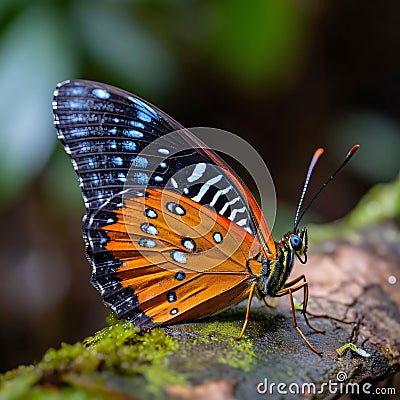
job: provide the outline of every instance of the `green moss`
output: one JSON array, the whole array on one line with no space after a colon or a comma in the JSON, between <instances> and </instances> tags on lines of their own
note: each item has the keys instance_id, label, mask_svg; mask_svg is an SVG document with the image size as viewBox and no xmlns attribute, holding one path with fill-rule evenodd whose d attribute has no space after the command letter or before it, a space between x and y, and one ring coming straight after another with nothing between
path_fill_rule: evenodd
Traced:
<instances>
[{"instance_id":1,"label":"green moss","mask_svg":"<svg viewBox=\"0 0 400 400\"><path fill-rule=\"evenodd\" d=\"M129 380L136 377L144 380L143 385L147 393L151 393L155 397L161 396L163 385L174 383L184 383L184 379L168 368L168 360L166 356L178 348L177 343L160 329L154 329L147 333L142 333L129 322L122 320L118 320L113 316L107 320L111 324L87 339L82 343L68 344L62 343L60 349L49 349L35 366L19 368L9 372L0 377L1 388L0 395L8 399L23 399L35 393L38 398L58 398L62 391L64 397L76 399L98 398L100 389L102 393L109 383L113 384L112 376Z\"/></svg>"},{"instance_id":2,"label":"green moss","mask_svg":"<svg viewBox=\"0 0 400 400\"><path fill-rule=\"evenodd\" d=\"M218 357L218 361L231 367L240 369L244 371L249 371L251 366L255 363L256 354L253 351L253 344L251 340L245 337L238 341L232 338L228 345L223 352L223 354Z\"/></svg>"},{"instance_id":3,"label":"green moss","mask_svg":"<svg viewBox=\"0 0 400 400\"><path fill-rule=\"evenodd\" d=\"M253 344L251 340L245 336L240 340L235 340L240 332L235 322L227 320L216 320L206 323L196 324L196 340L190 345L195 346L195 351L203 352L205 356L209 353L211 362L216 362L227 365L234 368L240 369L244 371L248 371L255 361L256 356L253 350Z\"/></svg>"},{"instance_id":4,"label":"green moss","mask_svg":"<svg viewBox=\"0 0 400 400\"><path fill-rule=\"evenodd\" d=\"M82 389L76 388L61 388L60 390L56 390L52 388L35 387L29 390L29 400L104 400L104 396L95 394ZM25 396L19 397L25 399L26 393Z\"/></svg>"},{"instance_id":5,"label":"green moss","mask_svg":"<svg viewBox=\"0 0 400 400\"><path fill-rule=\"evenodd\" d=\"M0 376L0 398L11 399L23 399L29 391L32 386L39 380L39 376L33 367L21 366Z\"/></svg>"},{"instance_id":6,"label":"green moss","mask_svg":"<svg viewBox=\"0 0 400 400\"><path fill-rule=\"evenodd\" d=\"M208 324L201 325L200 333L207 336L212 337L213 334L217 334L221 337L226 337L231 339L238 336L240 332L236 325L233 321L220 321L217 320L206 323Z\"/></svg>"},{"instance_id":7,"label":"green moss","mask_svg":"<svg viewBox=\"0 0 400 400\"><path fill-rule=\"evenodd\" d=\"M393 351L389 346L386 350L387 354L392 358L394 357L394 355Z\"/></svg>"},{"instance_id":8,"label":"green moss","mask_svg":"<svg viewBox=\"0 0 400 400\"><path fill-rule=\"evenodd\" d=\"M341 356L349 349L353 352L354 352L363 357L367 358L372 356L360 347L357 347L355 344L351 343L347 343L336 349L336 351L340 357Z\"/></svg>"}]
</instances>

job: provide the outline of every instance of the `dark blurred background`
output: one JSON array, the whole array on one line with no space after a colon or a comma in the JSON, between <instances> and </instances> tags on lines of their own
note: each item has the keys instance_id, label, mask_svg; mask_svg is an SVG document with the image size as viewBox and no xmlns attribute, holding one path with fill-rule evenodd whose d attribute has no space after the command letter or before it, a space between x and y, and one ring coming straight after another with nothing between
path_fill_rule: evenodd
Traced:
<instances>
[{"instance_id":1,"label":"dark blurred background","mask_svg":"<svg viewBox=\"0 0 400 400\"><path fill-rule=\"evenodd\" d=\"M79 340L104 326L108 312L89 282L90 268L85 258L81 229L81 218L84 208L74 171L56 136L52 123L51 103L54 86L64 79L82 78L106 82L126 89L152 102L186 126L208 126L228 130L244 138L259 151L269 168L275 182L278 199L278 217L274 232L279 236L291 227L298 196L312 152L319 146L327 148L310 185L315 190L335 168L353 144L360 142L362 149L314 206L307 220L327 222L344 216L373 184L394 179L400 167L400 2L393 0L367 2L359 0L331 1L308 0L244 1L188 1L168 0L128 1L82 0L46 1L2 0L0 7L0 194L1 205L0 276L0 371L37 360L48 347Z\"/></svg>"}]
</instances>

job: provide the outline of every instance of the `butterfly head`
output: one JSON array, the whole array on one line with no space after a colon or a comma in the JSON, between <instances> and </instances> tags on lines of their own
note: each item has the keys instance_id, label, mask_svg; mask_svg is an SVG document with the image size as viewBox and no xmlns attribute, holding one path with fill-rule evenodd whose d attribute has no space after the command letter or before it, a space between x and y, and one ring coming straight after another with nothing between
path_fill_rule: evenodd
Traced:
<instances>
[{"instance_id":1,"label":"butterfly head","mask_svg":"<svg viewBox=\"0 0 400 400\"><path fill-rule=\"evenodd\" d=\"M300 233L298 230L296 233L287 233L283 239L285 245L284 247L297 257L299 261L304 265L307 261L308 239L307 229L303 228Z\"/></svg>"}]
</instances>

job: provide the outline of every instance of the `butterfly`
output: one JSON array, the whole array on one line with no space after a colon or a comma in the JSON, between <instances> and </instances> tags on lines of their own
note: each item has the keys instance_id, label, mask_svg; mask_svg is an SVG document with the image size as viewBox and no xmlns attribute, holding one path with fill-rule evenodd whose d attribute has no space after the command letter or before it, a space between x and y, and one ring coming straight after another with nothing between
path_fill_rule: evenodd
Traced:
<instances>
[{"instance_id":1,"label":"butterfly","mask_svg":"<svg viewBox=\"0 0 400 400\"><path fill-rule=\"evenodd\" d=\"M58 136L71 160L78 177L86 209L83 221L83 236L85 241L87 258L92 268L91 283L101 294L104 303L117 313L120 318L125 318L142 330L208 316L247 299L245 322L238 339L243 336L249 319L251 299L254 295L265 300L267 296L290 296L292 308L293 325L311 349L320 354L311 344L297 325L292 293L304 289L303 314L307 324L313 329L307 318L308 284L304 275L288 282L295 258L304 264L307 259L308 236L306 227L299 231L298 224L316 195L299 217L300 210L312 171L323 150L318 148L312 159L296 214L294 228L279 241L274 240L256 200L232 168L188 130L152 104L126 91L106 84L84 80L60 82L54 93L53 105L54 121ZM350 150L345 160L328 181L336 174L358 149L357 145Z\"/></svg>"}]
</instances>

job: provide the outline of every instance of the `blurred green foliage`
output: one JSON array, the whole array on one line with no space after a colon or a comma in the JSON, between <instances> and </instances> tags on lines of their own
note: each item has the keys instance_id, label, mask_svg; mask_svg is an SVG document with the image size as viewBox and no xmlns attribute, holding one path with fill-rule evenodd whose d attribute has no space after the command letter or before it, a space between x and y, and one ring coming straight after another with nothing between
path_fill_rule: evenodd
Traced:
<instances>
[{"instance_id":1,"label":"blurred green foliage","mask_svg":"<svg viewBox=\"0 0 400 400\"><path fill-rule=\"evenodd\" d=\"M387 183L380 183L371 188L362 198L353 210L343 218L333 223L313 225L309 228L312 232L311 243L322 243L331 240L345 239L354 243L362 243L363 239L363 233L362 229L386 221L400 221L400 173L395 181ZM381 239L387 243L391 242L398 243L399 239L398 235L393 234L393 229L386 228L387 237Z\"/></svg>"},{"instance_id":2,"label":"blurred green foliage","mask_svg":"<svg viewBox=\"0 0 400 400\"><path fill-rule=\"evenodd\" d=\"M76 73L77 60L71 51L68 40L59 29L57 12L39 3L29 4L20 9L1 31L0 54L0 86L1 90L0 105L0 199L4 202L15 200L31 182L45 165L54 149L56 141L51 126L51 93L55 82L62 76Z\"/></svg>"},{"instance_id":3,"label":"blurred green foliage","mask_svg":"<svg viewBox=\"0 0 400 400\"><path fill-rule=\"evenodd\" d=\"M262 84L272 85L280 82L296 69L298 60L304 55L305 38L307 27L306 8L290 0L272 1L257 0L250 3L239 0L232 1L222 1L211 3L209 11L212 16L212 26L209 38L210 46L219 65L236 80L252 87Z\"/></svg>"}]
</instances>

